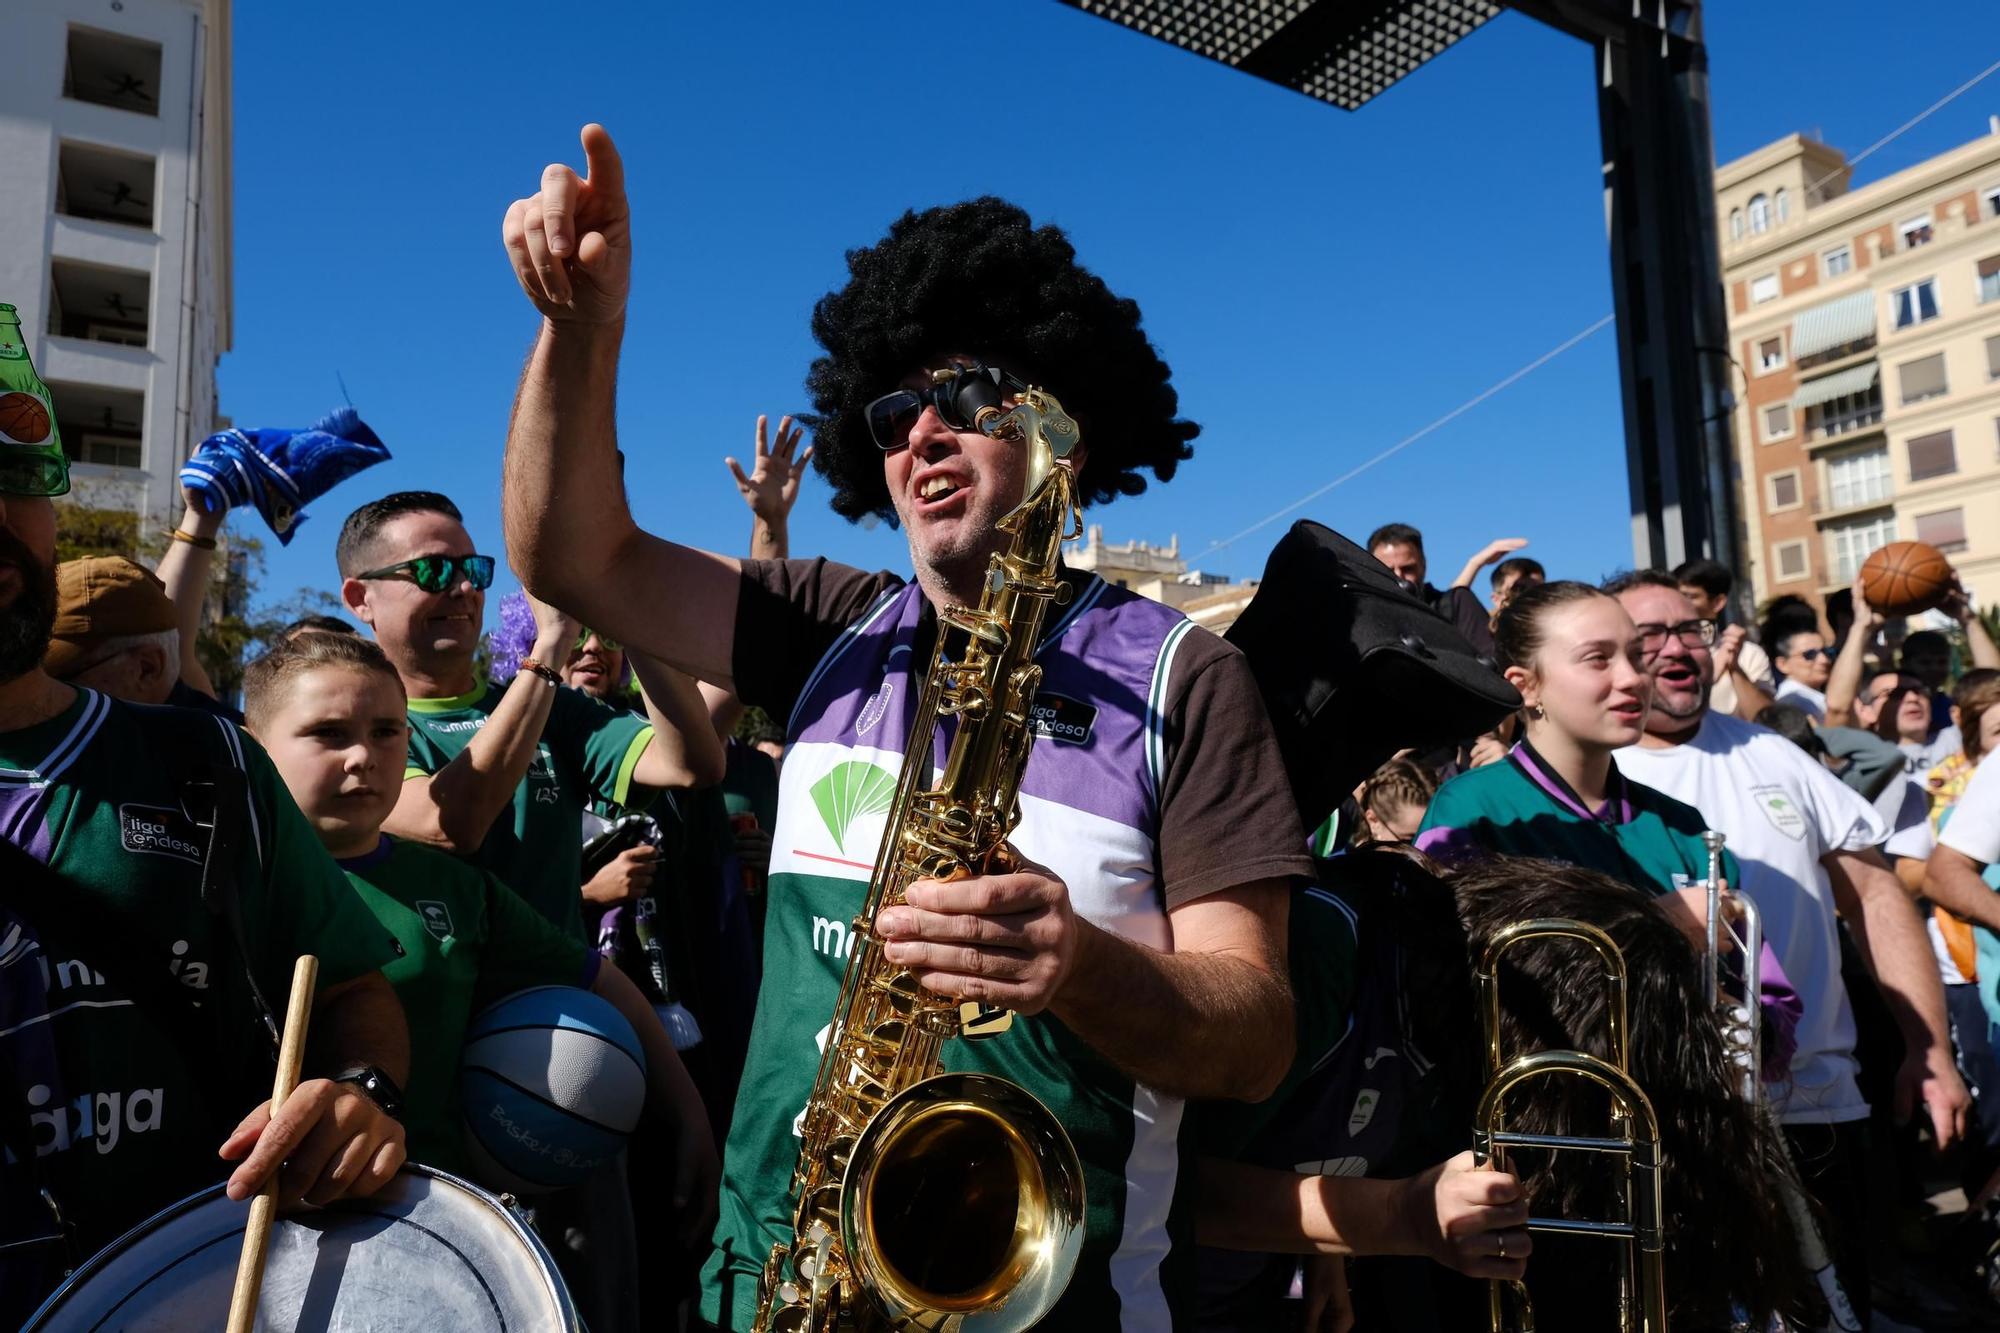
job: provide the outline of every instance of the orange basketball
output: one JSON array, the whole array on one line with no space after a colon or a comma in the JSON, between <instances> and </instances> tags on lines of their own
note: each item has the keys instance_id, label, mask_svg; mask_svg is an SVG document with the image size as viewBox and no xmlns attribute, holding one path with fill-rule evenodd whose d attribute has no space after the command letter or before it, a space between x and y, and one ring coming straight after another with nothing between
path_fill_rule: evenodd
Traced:
<instances>
[{"instance_id":1,"label":"orange basketball","mask_svg":"<svg viewBox=\"0 0 2000 1333\"><path fill-rule=\"evenodd\" d=\"M51 427L50 415L40 400L32 394L19 391L11 391L0 395L0 433L21 444L28 445L40 444L48 438Z\"/></svg>"},{"instance_id":2,"label":"orange basketball","mask_svg":"<svg viewBox=\"0 0 2000 1333\"><path fill-rule=\"evenodd\" d=\"M1887 616L1908 616L1937 607L1951 590L1954 574L1953 567L1935 547L1917 541L1900 541L1878 548L1865 559L1860 572L1862 590L1870 605Z\"/></svg>"}]
</instances>

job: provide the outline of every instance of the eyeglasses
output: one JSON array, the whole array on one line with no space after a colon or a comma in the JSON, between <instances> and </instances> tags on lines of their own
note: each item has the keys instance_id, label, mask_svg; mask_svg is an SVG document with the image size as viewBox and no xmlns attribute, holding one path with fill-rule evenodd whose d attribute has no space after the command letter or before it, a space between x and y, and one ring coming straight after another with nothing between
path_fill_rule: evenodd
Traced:
<instances>
[{"instance_id":1,"label":"eyeglasses","mask_svg":"<svg viewBox=\"0 0 2000 1333\"><path fill-rule=\"evenodd\" d=\"M1643 650L1649 655L1659 653L1669 637L1676 638L1689 648L1713 646L1720 634L1717 620L1704 618L1681 622L1670 626L1654 623L1641 624L1635 627Z\"/></svg>"},{"instance_id":2,"label":"eyeglasses","mask_svg":"<svg viewBox=\"0 0 2000 1333\"><path fill-rule=\"evenodd\" d=\"M441 593L455 587L462 578L481 591L489 588L494 580L495 557L480 555L455 556L431 555L417 557L356 575L362 580L395 579L411 582L428 593Z\"/></svg>"},{"instance_id":3,"label":"eyeglasses","mask_svg":"<svg viewBox=\"0 0 2000 1333\"><path fill-rule=\"evenodd\" d=\"M1028 386L1004 370L976 363L933 372L934 383L921 390L898 389L869 402L864 411L872 439L884 453L893 453L907 446L913 429L926 407L935 409L942 423L954 431L975 430L980 409L1000 406L1002 388L1021 390Z\"/></svg>"},{"instance_id":4,"label":"eyeglasses","mask_svg":"<svg viewBox=\"0 0 2000 1333\"><path fill-rule=\"evenodd\" d=\"M591 638L596 638L602 650L609 652L617 652L622 650L621 642L600 631L596 631L587 627L581 630L571 649L572 654L582 653Z\"/></svg>"},{"instance_id":5,"label":"eyeglasses","mask_svg":"<svg viewBox=\"0 0 2000 1333\"><path fill-rule=\"evenodd\" d=\"M1823 648L1810 648L1788 655L1786 661L1794 658L1807 662L1813 662L1823 657L1830 657L1834 654L1830 650Z\"/></svg>"}]
</instances>

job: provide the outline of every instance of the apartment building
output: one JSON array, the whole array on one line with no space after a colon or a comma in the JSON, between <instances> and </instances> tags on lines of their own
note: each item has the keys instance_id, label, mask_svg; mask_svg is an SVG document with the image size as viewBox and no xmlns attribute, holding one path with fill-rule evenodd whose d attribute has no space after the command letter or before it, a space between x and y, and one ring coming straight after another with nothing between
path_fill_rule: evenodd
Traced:
<instances>
[{"instance_id":1,"label":"apartment building","mask_svg":"<svg viewBox=\"0 0 2000 1333\"><path fill-rule=\"evenodd\" d=\"M1795 134L1716 169L1718 225L1738 391L1735 427L1747 556L1757 599L1795 592L1816 603L1850 584L1866 555L1891 540L1920 539L1947 553L1982 606L2000 599L2000 116L1981 138L1859 189L1850 189L1851 169L1840 150Z\"/></svg>"},{"instance_id":2,"label":"apartment building","mask_svg":"<svg viewBox=\"0 0 2000 1333\"><path fill-rule=\"evenodd\" d=\"M194 444L219 426L215 366L231 339L230 0L13 0L0 7L0 49L8 54L0 105L0 300L17 306L36 367L51 390L79 501L163 520L178 516L177 468Z\"/></svg>"},{"instance_id":3,"label":"apartment building","mask_svg":"<svg viewBox=\"0 0 2000 1333\"><path fill-rule=\"evenodd\" d=\"M1226 576L1189 569L1179 550L1177 534L1165 545L1155 545L1136 539L1121 543L1106 543L1102 525L1090 524L1083 539L1064 546L1064 562L1073 569L1093 572L1110 583L1182 611L1198 624L1219 634L1227 630L1256 591L1256 580L1233 584Z\"/></svg>"}]
</instances>

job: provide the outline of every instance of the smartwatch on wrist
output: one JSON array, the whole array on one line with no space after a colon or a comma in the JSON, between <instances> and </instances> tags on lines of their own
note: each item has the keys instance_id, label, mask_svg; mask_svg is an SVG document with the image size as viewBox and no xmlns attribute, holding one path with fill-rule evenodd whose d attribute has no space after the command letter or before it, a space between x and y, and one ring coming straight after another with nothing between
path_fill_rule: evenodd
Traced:
<instances>
[{"instance_id":1,"label":"smartwatch on wrist","mask_svg":"<svg viewBox=\"0 0 2000 1333\"><path fill-rule=\"evenodd\" d=\"M353 1086L359 1089L387 1115L400 1120L403 1109L403 1094L393 1079L378 1067L367 1065L356 1065L335 1074L332 1081Z\"/></svg>"}]
</instances>

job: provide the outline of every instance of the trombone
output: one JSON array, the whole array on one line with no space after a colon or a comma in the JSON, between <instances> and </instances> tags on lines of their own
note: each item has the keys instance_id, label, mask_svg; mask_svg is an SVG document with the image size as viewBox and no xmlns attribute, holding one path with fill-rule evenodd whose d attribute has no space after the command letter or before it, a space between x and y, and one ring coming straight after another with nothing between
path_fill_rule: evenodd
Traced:
<instances>
[{"instance_id":1,"label":"trombone","mask_svg":"<svg viewBox=\"0 0 2000 1333\"><path fill-rule=\"evenodd\" d=\"M1506 1170L1508 1148L1568 1149L1608 1154L1619 1163L1617 1216L1607 1221L1530 1217L1529 1231L1594 1236L1620 1242L1620 1328L1623 1333L1666 1333L1661 1149L1657 1118L1647 1096L1626 1071L1629 1061L1625 962L1609 934L1591 923L1550 917L1517 922L1503 929L1487 944L1477 973L1492 1078L1479 1101L1474 1148L1478 1163ZM1520 943L1540 939L1567 939L1589 946L1598 956L1606 989L1609 1061L1578 1050L1543 1051L1507 1060L1501 1042L1499 965L1504 953ZM1505 1129L1506 1098L1519 1086L1561 1076L1580 1078L1609 1092L1613 1104L1611 1133L1604 1137L1519 1133ZM1496 1279L1488 1285L1491 1333L1506 1333L1508 1285ZM1533 1309L1524 1282L1511 1283L1523 1333L1534 1333Z\"/></svg>"}]
</instances>

